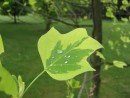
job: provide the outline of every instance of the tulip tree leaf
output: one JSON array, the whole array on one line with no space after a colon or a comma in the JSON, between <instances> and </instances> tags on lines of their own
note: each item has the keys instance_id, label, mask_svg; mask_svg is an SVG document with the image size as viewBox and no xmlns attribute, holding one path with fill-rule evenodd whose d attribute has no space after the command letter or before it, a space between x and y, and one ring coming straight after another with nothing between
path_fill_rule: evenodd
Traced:
<instances>
[{"instance_id":1,"label":"tulip tree leaf","mask_svg":"<svg viewBox=\"0 0 130 98\"><path fill-rule=\"evenodd\" d=\"M96 50L102 47L103 46L94 39L87 35L87 33L85 29L81 28L76 29L70 32L65 34L61 34L54 28L52 28L52 29L40 38L38 42L38 49L43 63L44 69L53 79L60 80L67 80L72 78L84 72L89 71L94 71L94 70L87 61L87 58Z\"/></svg>"},{"instance_id":2,"label":"tulip tree leaf","mask_svg":"<svg viewBox=\"0 0 130 98\"><path fill-rule=\"evenodd\" d=\"M0 54L4 52L3 42L2 41L1 34L0 36Z\"/></svg>"},{"instance_id":3,"label":"tulip tree leaf","mask_svg":"<svg viewBox=\"0 0 130 98\"><path fill-rule=\"evenodd\" d=\"M119 68L124 68L122 67L126 66L128 65L124 62L116 60L113 61L114 66L118 67Z\"/></svg>"},{"instance_id":4,"label":"tulip tree leaf","mask_svg":"<svg viewBox=\"0 0 130 98\"><path fill-rule=\"evenodd\" d=\"M0 64L0 91L4 91L6 94L11 95L15 97L18 95L18 90L16 81L14 79L10 73L3 67L2 66L1 62Z\"/></svg>"}]
</instances>

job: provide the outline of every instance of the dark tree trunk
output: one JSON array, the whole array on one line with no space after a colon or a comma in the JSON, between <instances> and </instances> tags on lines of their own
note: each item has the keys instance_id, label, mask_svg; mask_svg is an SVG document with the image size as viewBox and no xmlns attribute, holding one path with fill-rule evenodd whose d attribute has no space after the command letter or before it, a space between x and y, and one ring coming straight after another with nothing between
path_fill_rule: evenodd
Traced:
<instances>
[{"instance_id":1,"label":"dark tree trunk","mask_svg":"<svg viewBox=\"0 0 130 98\"><path fill-rule=\"evenodd\" d=\"M17 10L16 12L17 8L17 6L16 8L17 4L18 3L14 2L13 9L12 8L13 11L14 23L17 23Z\"/></svg>"},{"instance_id":2,"label":"dark tree trunk","mask_svg":"<svg viewBox=\"0 0 130 98\"><path fill-rule=\"evenodd\" d=\"M17 23L17 18L15 14L14 17L14 23Z\"/></svg>"},{"instance_id":3,"label":"dark tree trunk","mask_svg":"<svg viewBox=\"0 0 130 98\"><path fill-rule=\"evenodd\" d=\"M92 0L92 5L93 19L93 23L94 27L93 28L92 37L98 41L98 42L102 43L102 5L100 1L101 0ZM100 86L100 80L101 82L100 75L101 64L101 60L97 55L96 57L96 53L95 53L92 58L91 61L92 64L94 69L97 71L93 72L93 75L94 79L93 80L94 88L93 95L94 93L93 98L98 98ZM100 50L97 50L101 52L101 48Z\"/></svg>"},{"instance_id":4,"label":"dark tree trunk","mask_svg":"<svg viewBox=\"0 0 130 98\"><path fill-rule=\"evenodd\" d=\"M45 23L46 28L45 26L45 31L46 33L49 29L50 30L51 25L52 21L52 20L47 18L45 21L46 25Z\"/></svg>"},{"instance_id":5,"label":"dark tree trunk","mask_svg":"<svg viewBox=\"0 0 130 98\"><path fill-rule=\"evenodd\" d=\"M119 11L120 9L120 8L122 5L122 0L118 0L117 6L118 8Z\"/></svg>"},{"instance_id":6,"label":"dark tree trunk","mask_svg":"<svg viewBox=\"0 0 130 98\"><path fill-rule=\"evenodd\" d=\"M118 8L116 14L117 15L115 15L118 20L121 20L121 16L122 12L120 9L120 8L122 5L122 0L118 0L117 7Z\"/></svg>"}]
</instances>

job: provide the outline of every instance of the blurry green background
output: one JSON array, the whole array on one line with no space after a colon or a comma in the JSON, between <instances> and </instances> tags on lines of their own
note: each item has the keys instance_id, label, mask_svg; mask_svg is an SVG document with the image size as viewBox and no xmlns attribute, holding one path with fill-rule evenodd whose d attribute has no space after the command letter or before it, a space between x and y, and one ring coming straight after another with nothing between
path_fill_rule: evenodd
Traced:
<instances>
[{"instance_id":1,"label":"blurry green background","mask_svg":"<svg viewBox=\"0 0 130 98\"><path fill-rule=\"evenodd\" d=\"M41 17L40 15L36 15L32 13L30 14L31 13L24 15L20 15L19 18L18 23L13 23L14 20L7 15L0 15L0 33L2 37L4 45L5 50L4 54L0 57L3 65L11 74L15 74L16 76L21 75L23 79L23 81L25 81L26 86L43 70L43 66L38 52L37 45L38 40L41 36L47 32L46 27L46 17ZM111 19L106 19L106 16L103 20L103 47L104 45L103 53L106 59L107 65L102 65L101 78L100 98L130 98L130 67L128 66L121 69L114 66L110 63L114 60L119 60L123 61L128 64L130 64L130 42L125 42L129 39L130 41L130 25L129 20L127 21L119 21L113 22L113 20ZM43 76L39 78L36 82L28 91L25 95L24 98L65 98L66 96L67 91L66 84L64 81L58 81L54 80L46 74L43 75ZM55 27L58 31L62 33L67 33L77 27L75 27L63 24L61 22L53 21L52 19L50 27ZM91 17L88 19L79 19L79 24L93 24L92 21ZM90 36L93 28L91 27L85 27ZM0 98L10 98L2 92L0 92ZM83 76L83 75L79 75L77 78L81 79L82 82ZM66 20L62 19L67 22L71 20L69 19ZM86 98L84 93L82 98ZM49 14L51 17L51 15L55 17L55 15ZM88 83L89 86L92 83ZM78 92L78 88L76 92ZM41 11L40 9L39 14ZM64 11L66 10L65 8Z\"/></svg>"}]
</instances>

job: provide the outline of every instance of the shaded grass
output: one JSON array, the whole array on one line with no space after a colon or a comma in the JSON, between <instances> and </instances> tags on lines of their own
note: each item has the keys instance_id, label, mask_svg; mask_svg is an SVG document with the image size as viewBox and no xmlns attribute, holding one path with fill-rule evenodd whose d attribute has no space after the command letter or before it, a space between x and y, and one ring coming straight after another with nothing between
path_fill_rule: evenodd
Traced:
<instances>
[{"instance_id":1,"label":"shaded grass","mask_svg":"<svg viewBox=\"0 0 130 98\"><path fill-rule=\"evenodd\" d=\"M130 68L119 69L115 67L111 67L113 68L108 69L110 70L102 71L101 75L102 73L102 75L101 79L102 77L101 87L100 94L100 98L129 98L130 96L130 80L129 76L130 72Z\"/></svg>"},{"instance_id":2,"label":"shaded grass","mask_svg":"<svg viewBox=\"0 0 130 98\"><path fill-rule=\"evenodd\" d=\"M5 53L2 56L2 62L3 66L13 74L17 75L15 76L21 75L27 86L43 69L43 67L37 48L37 44L39 37L45 32L41 32L42 30L44 31L44 24L14 24L2 23L4 24L0 24L0 30L3 40L5 49ZM56 81L52 79L46 74L37 81L36 82L27 93L24 97L25 98L41 98L45 97L52 98L50 97L57 98L64 98L66 93L65 83L63 82ZM1 96L0 98L4 96ZM6 98L5 96L4 98ZM64 88L61 88L62 87Z\"/></svg>"},{"instance_id":3,"label":"shaded grass","mask_svg":"<svg viewBox=\"0 0 130 98\"><path fill-rule=\"evenodd\" d=\"M0 26L0 32L2 36L4 44L5 49L5 53L3 54L2 55L1 60L2 58L2 63L11 73L17 75L15 76L21 75L27 86L32 80L33 80L35 76L43 70L43 68L37 48L37 43L39 38L43 33L45 25L44 23L35 23L27 24L23 23L17 24L1 23ZM120 69L113 67L111 69L103 71L101 72L102 80L100 98L129 98L130 96L130 80L129 76L130 72L130 68ZM107 61L111 61L110 62L114 59L123 60L129 63L130 63L129 59L130 55L130 45L128 42L127 44L127 48L123 47L124 43L120 40L120 35L122 35L121 31L115 31L115 28L120 26L121 27L123 27L125 33L126 32L126 35L129 36L129 33L127 33L130 29L129 28L129 23L124 26L122 26L123 25L119 23L116 25L112 25L112 21L104 21L103 24L103 44L105 48L104 50L104 54L107 59ZM66 94L66 86L65 82L56 81L52 79L46 74L45 74L40 78L36 81L36 82L29 90L24 97L25 98L65 98ZM72 27L67 26L60 23L54 23L53 26L61 32L65 33L73 29ZM87 28L87 29L89 33L93 30L91 28ZM113 46L109 45L109 40L113 42ZM3 97L0 93L0 98L6 98L8 97ZM118 55L117 50L117 48L120 53L120 55ZM88 21L89 24L92 21ZM114 49L112 48L110 47L114 47ZM28 17L27 20L29 19Z\"/></svg>"}]
</instances>

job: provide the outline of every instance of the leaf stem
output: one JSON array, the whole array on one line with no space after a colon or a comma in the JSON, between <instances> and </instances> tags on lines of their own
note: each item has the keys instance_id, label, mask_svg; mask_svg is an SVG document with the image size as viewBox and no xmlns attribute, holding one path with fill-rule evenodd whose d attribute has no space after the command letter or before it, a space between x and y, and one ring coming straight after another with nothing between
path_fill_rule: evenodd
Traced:
<instances>
[{"instance_id":1,"label":"leaf stem","mask_svg":"<svg viewBox=\"0 0 130 98\"><path fill-rule=\"evenodd\" d=\"M35 82L45 71L44 69L43 71L36 76L30 83L25 90L21 98L23 97L23 96L28 90Z\"/></svg>"}]
</instances>

